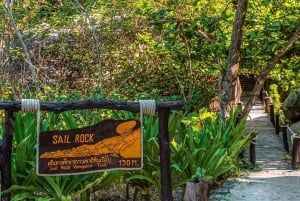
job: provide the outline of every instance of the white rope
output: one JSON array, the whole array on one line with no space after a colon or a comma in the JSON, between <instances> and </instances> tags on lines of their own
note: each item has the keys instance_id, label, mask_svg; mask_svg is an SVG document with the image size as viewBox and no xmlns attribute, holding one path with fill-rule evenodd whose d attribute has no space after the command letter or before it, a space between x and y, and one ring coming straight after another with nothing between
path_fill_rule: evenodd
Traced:
<instances>
[{"instance_id":1,"label":"white rope","mask_svg":"<svg viewBox=\"0 0 300 201\"><path fill-rule=\"evenodd\" d=\"M293 144L293 139L296 138L300 138L299 134L298 136L287 124L287 128L291 134L291 141Z\"/></svg>"},{"instance_id":2,"label":"white rope","mask_svg":"<svg viewBox=\"0 0 300 201\"><path fill-rule=\"evenodd\" d=\"M147 114L154 116L156 109L156 104L154 100L139 100L140 106L140 115L141 131L141 135L142 135L141 139L143 139L143 115L144 113Z\"/></svg>"},{"instance_id":3,"label":"white rope","mask_svg":"<svg viewBox=\"0 0 300 201\"><path fill-rule=\"evenodd\" d=\"M298 135L288 126L287 125L288 130L293 134L291 135Z\"/></svg>"},{"instance_id":4,"label":"white rope","mask_svg":"<svg viewBox=\"0 0 300 201\"><path fill-rule=\"evenodd\" d=\"M156 104L154 100L139 100L140 106L140 115L141 131L141 163L143 168L143 115L144 113L147 114L154 116L156 109Z\"/></svg>"},{"instance_id":5,"label":"white rope","mask_svg":"<svg viewBox=\"0 0 300 201\"><path fill-rule=\"evenodd\" d=\"M37 99L22 99L21 104L21 110L23 113L26 112L30 112L34 113L40 109L39 106L40 108L39 104L39 100Z\"/></svg>"},{"instance_id":6,"label":"white rope","mask_svg":"<svg viewBox=\"0 0 300 201\"><path fill-rule=\"evenodd\" d=\"M27 112L36 113L37 117L37 136L39 135L40 127L40 103L38 99L22 99L21 102L21 110L23 113Z\"/></svg>"},{"instance_id":7,"label":"white rope","mask_svg":"<svg viewBox=\"0 0 300 201\"><path fill-rule=\"evenodd\" d=\"M145 113L146 114L152 115L152 117L155 113L156 109L156 104L154 100L139 100L140 106L140 110L141 114Z\"/></svg>"}]
</instances>

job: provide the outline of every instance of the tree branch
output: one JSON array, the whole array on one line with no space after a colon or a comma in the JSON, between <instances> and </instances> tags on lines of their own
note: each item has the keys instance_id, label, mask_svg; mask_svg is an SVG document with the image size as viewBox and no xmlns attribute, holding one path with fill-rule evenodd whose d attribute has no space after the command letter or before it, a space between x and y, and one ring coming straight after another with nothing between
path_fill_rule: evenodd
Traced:
<instances>
[{"instance_id":1,"label":"tree branch","mask_svg":"<svg viewBox=\"0 0 300 201\"><path fill-rule=\"evenodd\" d=\"M91 19L88 9L83 7L78 1L79 0L77 0L75 1L77 5L84 14L86 16L87 22L91 30L95 44L97 52L98 61L99 73L100 74L99 79L100 84L99 82L100 93L101 97L103 94L103 81L102 64L102 51L100 46L100 42L99 38L98 38L96 33L96 29Z\"/></svg>"},{"instance_id":2,"label":"tree branch","mask_svg":"<svg viewBox=\"0 0 300 201\"><path fill-rule=\"evenodd\" d=\"M207 40L208 40L209 43L215 43L216 42L214 37L209 34L205 32L201 29L200 28L199 26L196 26L195 29L197 32L198 33L204 38Z\"/></svg>"},{"instance_id":3,"label":"tree branch","mask_svg":"<svg viewBox=\"0 0 300 201\"><path fill-rule=\"evenodd\" d=\"M249 114L252 107L255 103L265 82L268 77L269 74L274 67L280 60L293 46L300 38L300 27L298 27L298 28L291 37L288 42L284 49L282 50L275 56L273 58L268 64L265 69L260 75L257 79L257 80L253 89L251 93L251 95L243 111L243 116L247 116Z\"/></svg>"},{"instance_id":4,"label":"tree branch","mask_svg":"<svg viewBox=\"0 0 300 201\"><path fill-rule=\"evenodd\" d=\"M16 22L15 22L11 8L12 4L12 1L7 1L7 5L5 7L5 0L2 0L3 4L3 6L7 12L9 16L11 24L12 24L14 31L20 42L26 56L25 60L26 62L29 66L31 71L32 77L33 82L36 83L37 81L37 77L36 68L33 64L31 60L31 57L26 45L24 42L23 38L17 27Z\"/></svg>"}]
</instances>

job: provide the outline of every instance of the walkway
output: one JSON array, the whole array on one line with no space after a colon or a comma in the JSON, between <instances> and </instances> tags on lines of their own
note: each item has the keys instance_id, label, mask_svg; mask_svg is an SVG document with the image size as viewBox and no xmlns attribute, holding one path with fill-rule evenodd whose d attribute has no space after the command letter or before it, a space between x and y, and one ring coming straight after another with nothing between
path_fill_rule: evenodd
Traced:
<instances>
[{"instance_id":1,"label":"walkway","mask_svg":"<svg viewBox=\"0 0 300 201\"><path fill-rule=\"evenodd\" d=\"M209 201L292 201L299 200L300 174L300 170L292 170L290 160L286 160L286 153L283 147L283 143L279 136L275 134L275 130L269 121L269 117L267 113L265 113L261 104L261 102L253 107L250 113L250 117L246 125L247 130L252 131L259 131L256 142L256 164L260 170L254 171L247 170L242 172L242 176L238 178L229 179L225 181L221 188L217 189L210 197ZM249 159L248 149L245 157Z\"/></svg>"}]
</instances>

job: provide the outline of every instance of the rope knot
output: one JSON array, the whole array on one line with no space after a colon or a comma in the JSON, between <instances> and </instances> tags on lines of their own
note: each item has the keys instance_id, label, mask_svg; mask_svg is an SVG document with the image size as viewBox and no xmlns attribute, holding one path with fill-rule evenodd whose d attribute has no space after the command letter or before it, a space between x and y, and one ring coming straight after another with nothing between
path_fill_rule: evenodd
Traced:
<instances>
[{"instance_id":1,"label":"rope knot","mask_svg":"<svg viewBox=\"0 0 300 201\"><path fill-rule=\"evenodd\" d=\"M154 100L139 100L140 106L140 112L146 114L148 114L154 116L156 109L156 104Z\"/></svg>"},{"instance_id":2,"label":"rope knot","mask_svg":"<svg viewBox=\"0 0 300 201\"><path fill-rule=\"evenodd\" d=\"M23 113L26 112L36 113L37 112L40 110L40 103L38 99L22 99L21 102L21 110Z\"/></svg>"}]
</instances>

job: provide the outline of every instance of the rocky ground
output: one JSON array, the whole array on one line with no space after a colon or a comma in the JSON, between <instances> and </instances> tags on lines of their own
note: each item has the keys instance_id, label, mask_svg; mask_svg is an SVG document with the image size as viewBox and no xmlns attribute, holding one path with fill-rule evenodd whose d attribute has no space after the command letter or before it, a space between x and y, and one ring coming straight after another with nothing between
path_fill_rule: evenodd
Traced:
<instances>
[{"instance_id":1,"label":"rocky ground","mask_svg":"<svg viewBox=\"0 0 300 201\"><path fill-rule=\"evenodd\" d=\"M280 201L293 201L299 200L300 170L293 170L291 167L291 161L288 154L284 149L281 136L275 134L275 130L269 121L268 114L263 109L262 104L257 104L251 111L247 123L247 129L253 131L253 130L258 132L256 143L256 168L253 170L244 170L240 178L232 178L225 181L221 188L214 191L210 197L209 201ZM248 148L245 154L245 158L249 158Z\"/></svg>"}]
</instances>

